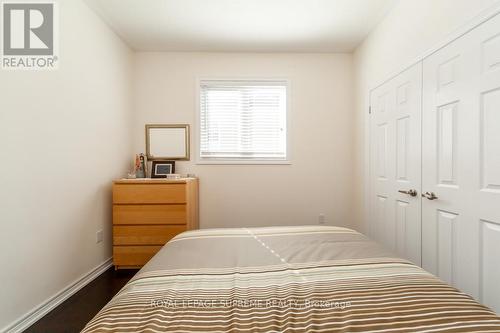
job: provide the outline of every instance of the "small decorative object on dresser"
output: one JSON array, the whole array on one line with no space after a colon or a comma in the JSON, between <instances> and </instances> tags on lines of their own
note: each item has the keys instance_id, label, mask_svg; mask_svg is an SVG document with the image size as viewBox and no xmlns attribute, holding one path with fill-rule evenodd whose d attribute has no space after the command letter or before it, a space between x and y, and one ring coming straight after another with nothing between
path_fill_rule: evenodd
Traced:
<instances>
[{"instance_id":1,"label":"small decorative object on dresser","mask_svg":"<svg viewBox=\"0 0 500 333\"><path fill-rule=\"evenodd\" d=\"M142 154L136 155L135 160L135 172L136 178L145 178L146 176L146 168L145 155L141 153Z\"/></svg>"},{"instance_id":2,"label":"small decorative object on dresser","mask_svg":"<svg viewBox=\"0 0 500 333\"><path fill-rule=\"evenodd\" d=\"M128 268L140 268L161 249L163 245L176 235L187 230L198 229L199 222L198 207L198 178L182 178L177 180L157 179L123 179L114 181L113 186L113 260L115 269Z\"/></svg>"},{"instance_id":3,"label":"small decorative object on dresser","mask_svg":"<svg viewBox=\"0 0 500 333\"><path fill-rule=\"evenodd\" d=\"M167 178L167 175L175 173L175 161L152 161L151 179L152 178Z\"/></svg>"}]
</instances>

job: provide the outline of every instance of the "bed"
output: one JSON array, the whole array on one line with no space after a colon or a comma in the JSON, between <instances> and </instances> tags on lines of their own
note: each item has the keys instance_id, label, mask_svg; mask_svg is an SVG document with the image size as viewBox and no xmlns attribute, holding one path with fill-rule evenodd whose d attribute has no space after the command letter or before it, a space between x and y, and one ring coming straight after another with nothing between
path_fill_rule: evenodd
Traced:
<instances>
[{"instance_id":1,"label":"bed","mask_svg":"<svg viewBox=\"0 0 500 333\"><path fill-rule=\"evenodd\" d=\"M397 258L363 235L348 228L318 226L241 228L227 229L204 229L182 233L166 244L86 326L82 332L334 332L500 332L500 318L490 310L410 262Z\"/></svg>"}]
</instances>

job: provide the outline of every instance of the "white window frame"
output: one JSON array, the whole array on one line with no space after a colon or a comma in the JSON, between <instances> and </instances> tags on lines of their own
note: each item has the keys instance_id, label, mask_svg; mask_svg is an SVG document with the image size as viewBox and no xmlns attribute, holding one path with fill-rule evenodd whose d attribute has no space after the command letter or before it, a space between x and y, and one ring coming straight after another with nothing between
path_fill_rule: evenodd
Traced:
<instances>
[{"instance_id":1,"label":"white window frame","mask_svg":"<svg viewBox=\"0 0 500 333\"><path fill-rule=\"evenodd\" d=\"M291 159L291 135L290 131L291 127L291 105L290 101L291 91L291 87L290 80L285 78L267 77L240 77L236 78L232 77L200 77L196 79L196 99L195 130L193 131L195 136L195 163L199 165L288 165L292 164ZM219 158L215 159L207 158L202 158L200 155L201 124L200 123L201 111L200 98L202 81L238 81L247 82L256 81L260 82L271 81L284 81L286 88L286 159L260 159L256 158L246 159Z\"/></svg>"}]
</instances>

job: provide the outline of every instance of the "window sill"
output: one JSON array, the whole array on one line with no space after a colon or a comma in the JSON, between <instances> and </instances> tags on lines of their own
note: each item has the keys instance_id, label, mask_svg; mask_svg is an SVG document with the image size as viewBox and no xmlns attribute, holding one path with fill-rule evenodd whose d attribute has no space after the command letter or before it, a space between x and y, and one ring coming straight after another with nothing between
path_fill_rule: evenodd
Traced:
<instances>
[{"instance_id":1,"label":"window sill","mask_svg":"<svg viewBox=\"0 0 500 333\"><path fill-rule=\"evenodd\" d=\"M197 162L196 160L196 165L290 165L292 164L290 160L198 160Z\"/></svg>"}]
</instances>

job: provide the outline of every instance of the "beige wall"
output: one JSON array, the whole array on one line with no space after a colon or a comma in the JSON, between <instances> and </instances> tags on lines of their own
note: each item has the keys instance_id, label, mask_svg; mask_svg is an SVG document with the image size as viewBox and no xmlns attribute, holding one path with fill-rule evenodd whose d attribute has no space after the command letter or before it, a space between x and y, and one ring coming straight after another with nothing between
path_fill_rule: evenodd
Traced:
<instances>
[{"instance_id":1,"label":"beige wall","mask_svg":"<svg viewBox=\"0 0 500 333\"><path fill-rule=\"evenodd\" d=\"M79 0L60 0L60 68L55 71L0 71L0 152L1 156L0 181L0 222L1 226L0 259L2 266L0 273L0 331L106 260L111 257L110 201L110 181L126 172L131 159L131 140L130 135L131 113L130 85L131 79L131 51ZM104 242L96 245L95 238L97 229L104 229Z\"/></svg>"},{"instance_id":2,"label":"beige wall","mask_svg":"<svg viewBox=\"0 0 500 333\"><path fill-rule=\"evenodd\" d=\"M320 213L325 213L328 225L349 225L351 220L352 154L352 68L350 55L307 54L163 53L140 53L136 55L135 80L135 117L134 127L135 151L144 151L144 123L190 123L194 128L196 108L196 80L200 77L260 78L271 77L288 78L291 83L291 165L197 165L193 162L197 144L193 134L191 161L178 163L177 167L181 173L195 173L200 179L201 227L226 227L316 224Z\"/></svg>"},{"instance_id":3,"label":"beige wall","mask_svg":"<svg viewBox=\"0 0 500 333\"><path fill-rule=\"evenodd\" d=\"M376 27L354 53L355 101L355 164L356 168L354 178L356 182L354 202L356 216L353 222L357 229L365 232L368 218L363 216L365 204L365 185L367 162L364 157L369 144L365 135L367 120L369 90L405 67L444 40L457 29L461 27L483 11L500 2L496 0L421 0L417 1L403 0L398 3L381 23Z\"/></svg>"}]
</instances>

